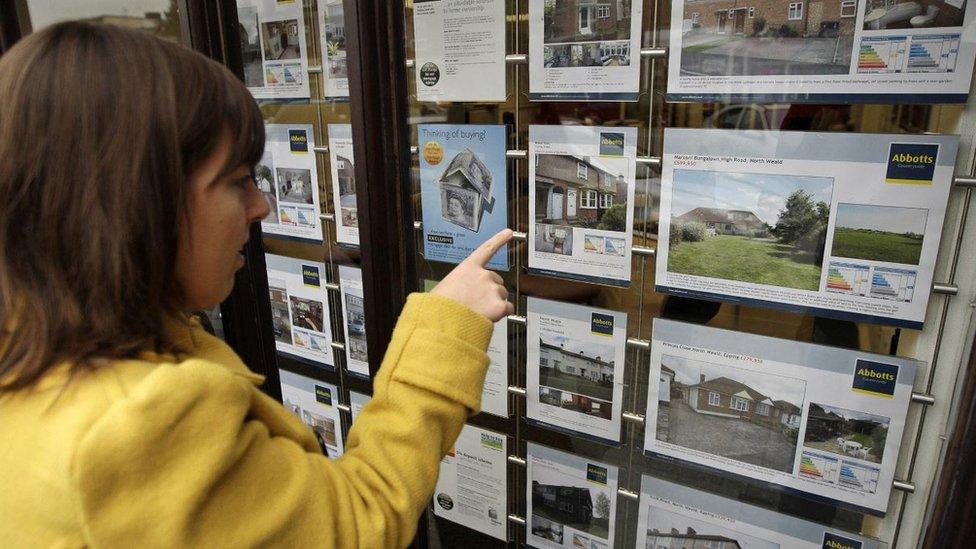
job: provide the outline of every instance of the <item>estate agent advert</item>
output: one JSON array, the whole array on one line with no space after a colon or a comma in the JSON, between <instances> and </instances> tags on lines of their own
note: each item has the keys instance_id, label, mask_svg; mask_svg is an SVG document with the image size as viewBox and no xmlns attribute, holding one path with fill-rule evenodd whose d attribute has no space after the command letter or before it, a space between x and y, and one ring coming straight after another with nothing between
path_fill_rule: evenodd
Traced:
<instances>
[{"instance_id":1,"label":"estate agent advert","mask_svg":"<svg viewBox=\"0 0 976 549\"><path fill-rule=\"evenodd\" d=\"M457 125L423 124L418 127L424 244L425 257L429 260L460 264L476 248L508 225L507 204L505 125ZM490 269L509 270L508 246L504 245L486 265Z\"/></svg>"},{"instance_id":2,"label":"estate agent advert","mask_svg":"<svg viewBox=\"0 0 976 549\"><path fill-rule=\"evenodd\" d=\"M413 8L417 101L502 102L506 99L505 25L505 0L414 0Z\"/></svg>"},{"instance_id":3,"label":"estate agent advert","mask_svg":"<svg viewBox=\"0 0 976 549\"><path fill-rule=\"evenodd\" d=\"M255 168L255 182L269 203L270 212L262 221L262 230L266 235L279 236L318 243L322 243L321 212L317 171L314 153L313 125L265 124L266 141L264 154Z\"/></svg>"},{"instance_id":4,"label":"estate agent advert","mask_svg":"<svg viewBox=\"0 0 976 549\"><path fill-rule=\"evenodd\" d=\"M615 516L618 475L617 467L528 442L526 458L527 464L526 524L527 534L526 545L539 548L567 548L608 549L614 547Z\"/></svg>"},{"instance_id":5,"label":"estate agent advert","mask_svg":"<svg viewBox=\"0 0 976 549\"><path fill-rule=\"evenodd\" d=\"M339 396L337 388L333 385L287 371L279 369L283 405L288 410L295 414L303 423L312 429L324 455L334 459L342 455L343 451L342 431L339 411L337 407Z\"/></svg>"},{"instance_id":6,"label":"estate agent advert","mask_svg":"<svg viewBox=\"0 0 976 549\"><path fill-rule=\"evenodd\" d=\"M323 78L325 83L324 94L326 98L349 98L346 45L344 27L343 5L342 0L318 0L318 10Z\"/></svg>"},{"instance_id":7,"label":"estate agent advert","mask_svg":"<svg viewBox=\"0 0 976 549\"><path fill-rule=\"evenodd\" d=\"M368 361L367 342L365 328L364 294L362 279L362 272L360 268L340 265L338 269L344 319L345 351L347 368L350 373L366 378L370 376Z\"/></svg>"},{"instance_id":8,"label":"estate agent advert","mask_svg":"<svg viewBox=\"0 0 976 549\"><path fill-rule=\"evenodd\" d=\"M645 475L642 479L638 520L636 549L667 547L712 547L754 549L885 549L887 544L777 512Z\"/></svg>"},{"instance_id":9,"label":"estate agent advert","mask_svg":"<svg viewBox=\"0 0 976 549\"><path fill-rule=\"evenodd\" d=\"M335 214L336 238L337 244L359 246L358 217L356 187L356 178L354 168L354 157L351 124L328 124L328 133L330 168L332 180L334 210Z\"/></svg>"},{"instance_id":10,"label":"estate agent advert","mask_svg":"<svg viewBox=\"0 0 976 549\"><path fill-rule=\"evenodd\" d=\"M452 450L441 460L440 472L434 493L433 510L437 516L503 541L507 541L507 439L505 435L470 425L464 425Z\"/></svg>"},{"instance_id":11,"label":"estate agent advert","mask_svg":"<svg viewBox=\"0 0 976 549\"><path fill-rule=\"evenodd\" d=\"M617 444L620 440L621 410L627 326L627 313L528 297L526 324L527 351L526 386L526 418L530 421L599 441Z\"/></svg>"},{"instance_id":12,"label":"estate agent advert","mask_svg":"<svg viewBox=\"0 0 976 549\"><path fill-rule=\"evenodd\" d=\"M785 309L820 316L921 329L929 297L958 143L957 136L665 129L659 235L656 259L656 291L679 295Z\"/></svg>"},{"instance_id":13,"label":"estate agent advert","mask_svg":"<svg viewBox=\"0 0 976 549\"><path fill-rule=\"evenodd\" d=\"M327 292L324 285L326 268L324 264L270 254L265 254L275 343L278 352L292 359L333 370L335 365L331 343L332 337Z\"/></svg>"},{"instance_id":14,"label":"estate agent advert","mask_svg":"<svg viewBox=\"0 0 976 549\"><path fill-rule=\"evenodd\" d=\"M730 473L778 485L816 499L825 499L864 513L883 515L886 511L915 374L919 362L910 359L772 338L655 318L650 353L650 383L648 389L645 450Z\"/></svg>"},{"instance_id":15,"label":"estate agent advert","mask_svg":"<svg viewBox=\"0 0 976 549\"><path fill-rule=\"evenodd\" d=\"M291 98L308 99L310 95L307 74L308 65L302 0L286 2L271 0L237 0L245 84L256 99L287 99Z\"/></svg>"},{"instance_id":16,"label":"estate agent advert","mask_svg":"<svg viewBox=\"0 0 976 549\"><path fill-rule=\"evenodd\" d=\"M629 286L631 277L631 256L635 185L637 128L618 127L560 126L534 126L529 126L529 219L535 221L529 224L528 240L531 244L528 255L528 269L531 273L624 287Z\"/></svg>"},{"instance_id":17,"label":"estate agent advert","mask_svg":"<svg viewBox=\"0 0 976 549\"><path fill-rule=\"evenodd\" d=\"M359 414L370 399L370 395L365 394L354 391L349 391L350 403L350 412L353 423L354 423Z\"/></svg>"},{"instance_id":18,"label":"estate agent advert","mask_svg":"<svg viewBox=\"0 0 976 549\"><path fill-rule=\"evenodd\" d=\"M561 0L529 1L529 96L531 100L554 101L562 100L637 101L639 93L642 2L629 0L602 3Z\"/></svg>"},{"instance_id":19,"label":"estate agent advert","mask_svg":"<svg viewBox=\"0 0 976 549\"><path fill-rule=\"evenodd\" d=\"M754 3L725 0L676 0L672 2L667 101L684 101L864 103L965 103L976 55L976 23L971 5L964 0L837 0L830 2L798 2L783 0Z\"/></svg>"}]
</instances>

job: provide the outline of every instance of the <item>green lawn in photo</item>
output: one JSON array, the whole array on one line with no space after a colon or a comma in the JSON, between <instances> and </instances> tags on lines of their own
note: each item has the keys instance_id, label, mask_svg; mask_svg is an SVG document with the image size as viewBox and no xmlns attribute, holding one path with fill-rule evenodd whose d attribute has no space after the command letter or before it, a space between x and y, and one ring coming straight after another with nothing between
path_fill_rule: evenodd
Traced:
<instances>
[{"instance_id":1,"label":"green lawn in photo","mask_svg":"<svg viewBox=\"0 0 976 549\"><path fill-rule=\"evenodd\" d=\"M835 227L831 256L880 261L905 264L918 265L923 241L921 237L913 238L906 235L897 233L840 227Z\"/></svg>"},{"instance_id":2,"label":"green lawn in photo","mask_svg":"<svg viewBox=\"0 0 976 549\"><path fill-rule=\"evenodd\" d=\"M672 272L721 279L733 280L807 290L819 290L821 266L816 264L813 254L797 251L793 246L779 243L775 240L729 235L713 235L700 242L683 242L669 248L668 270Z\"/></svg>"},{"instance_id":3,"label":"green lawn in photo","mask_svg":"<svg viewBox=\"0 0 976 549\"><path fill-rule=\"evenodd\" d=\"M576 523L566 522L565 517L553 512L546 508L539 505L534 505L532 511L533 515L537 515L563 525L586 532L598 537L606 539L609 535L608 524L607 520L594 517L589 523Z\"/></svg>"}]
</instances>

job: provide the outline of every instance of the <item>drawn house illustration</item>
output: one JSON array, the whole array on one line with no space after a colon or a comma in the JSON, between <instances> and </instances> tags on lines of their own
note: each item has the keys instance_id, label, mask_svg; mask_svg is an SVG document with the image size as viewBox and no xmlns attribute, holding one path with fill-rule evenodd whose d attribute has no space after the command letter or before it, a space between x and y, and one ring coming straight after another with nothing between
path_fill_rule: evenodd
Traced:
<instances>
[{"instance_id":1,"label":"drawn house illustration","mask_svg":"<svg viewBox=\"0 0 976 549\"><path fill-rule=\"evenodd\" d=\"M684 533L672 527L669 532L661 532L656 529L648 529L645 545L646 549L741 549L739 542L731 538L719 535L698 534L693 528L689 527Z\"/></svg>"},{"instance_id":2,"label":"drawn house illustration","mask_svg":"<svg viewBox=\"0 0 976 549\"><path fill-rule=\"evenodd\" d=\"M767 396L742 383L723 376L706 380L704 374L700 374L700 382L688 388L689 395L688 402L693 410L702 414L746 420L770 427L778 427L783 425L782 419L784 408ZM799 411L798 407L791 405L791 409Z\"/></svg>"},{"instance_id":3,"label":"drawn house illustration","mask_svg":"<svg viewBox=\"0 0 976 549\"><path fill-rule=\"evenodd\" d=\"M481 159L470 149L466 148L452 159L438 181L441 195L441 217L454 224L473 231L478 232L484 210L492 205L493 176Z\"/></svg>"},{"instance_id":4,"label":"drawn house illustration","mask_svg":"<svg viewBox=\"0 0 976 549\"><path fill-rule=\"evenodd\" d=\"M593 516L593 504L589 489L566 486L547 485L541 484L537 481L533 481L532 492L532 502L534 507L541 507L571 523L589 523Z\"/></svg>"},{"instance_id":5,"label":"drawn house illustration","mask_svg":"<svg viewBox=\"0 0 976 549\"><path fill-rule=\"evenodd\" d=\"M685 0L683 17L686 27L697 33L732 36L737 35L753 36L762 29L754 25L758 19L764 22L764 28L779 29L786 26L801 36L835 37L839 34L853 34L858 2L854 0L757 1L751 2L742 2L738 0Z\"/></svg>"},{"instance_id":6,"label":"drawn house illustration","mask_svg":"<svg viewBox=\"0 0 976 549\"><path fill-rule=\"evenodd\" d=\"M769 236L769 227L757 216L753 212L745 210L730 210L718 208L697 207L679 216L675 217L675 221L684 223L689 222L700 222L705 224L710 233L725 235L737 235L757 237L764 237Z\"/></svg>"},{"instance_id":7,"label":"drawn house illustration","mask_svg":"<svg viewBox=\"0 0 976 549\"><path fill-rule=\"evenodd\" d=\"M595 226L604 212L617 203L626 202L627 194L626 182L622 175L613 173L597 161L575 156L546 154L536 156L535 182L536 198L536 221L558 225L568 225Z\"/></svg>"}]
</instances>

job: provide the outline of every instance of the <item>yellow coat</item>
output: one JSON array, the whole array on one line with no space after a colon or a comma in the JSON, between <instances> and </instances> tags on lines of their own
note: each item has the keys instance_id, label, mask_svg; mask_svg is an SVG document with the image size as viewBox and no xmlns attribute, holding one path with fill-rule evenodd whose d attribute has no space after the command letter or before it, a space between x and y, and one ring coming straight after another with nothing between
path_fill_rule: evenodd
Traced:
<instances>
[{"instance_id":1,"label":"yellow coat","mask_svg":"<svg viewBox=\"0 0 976 549\"><path fill-rule=\"evenodd\" d=\"M487 319L458 304L436 295L410 295L374 384L374 395L350 431L345 454L333 462L321 454L313 432L275 401L256 389L262 378L249 371L230 348L195 325L178 325L179 340L193 352L179 358L148 353L139 360L118 361L79 375L65 387L67 368L54 368L30 390L0 394L0 545L6 547L396 547L408 544L435 485L441 457L450 449L468 415L478 410L488 360L485 352L493 326Z\"/></svg>"}]
</instances>

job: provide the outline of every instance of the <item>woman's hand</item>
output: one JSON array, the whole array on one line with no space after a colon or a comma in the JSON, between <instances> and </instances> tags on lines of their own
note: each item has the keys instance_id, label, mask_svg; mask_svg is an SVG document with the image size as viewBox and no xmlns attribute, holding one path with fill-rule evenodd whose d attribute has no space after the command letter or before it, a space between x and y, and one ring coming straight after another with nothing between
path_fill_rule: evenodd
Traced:
<instances>
[{"instance_id":1,"label":"woman's hand","mask_svg":"<svg viewBox=\"0 0 976 549\"><path fill-rule=\"evenodd\" d=\"M514 312L514 307L508 300L508 292L501 277L496 273L486 269L485 266L501 247L512 239L513 233L510 229L503 229L476 249L433 288L430 293L451 299L464 305L483 315L493 322L497 321Z\"/></svg>"}]
</instances>

